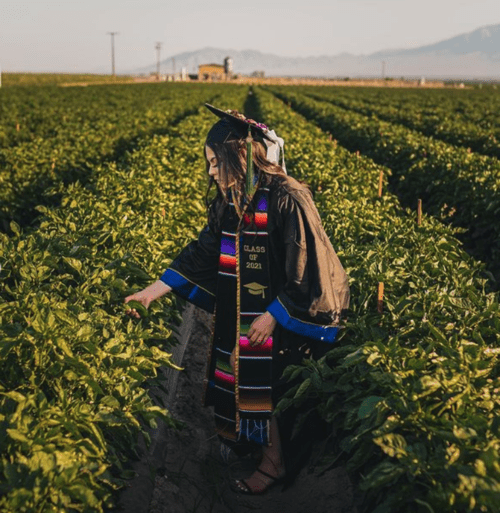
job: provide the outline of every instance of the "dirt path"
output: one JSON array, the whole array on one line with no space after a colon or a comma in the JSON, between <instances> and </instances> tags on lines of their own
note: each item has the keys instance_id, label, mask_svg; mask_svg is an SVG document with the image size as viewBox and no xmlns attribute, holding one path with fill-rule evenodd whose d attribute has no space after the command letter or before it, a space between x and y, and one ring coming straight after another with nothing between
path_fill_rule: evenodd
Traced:
<instances>
[{"instance_id":1,"label":"dirt path","mask_svg":"<svg viewBox=\"0 0 500 513\"><path fill-rule=\"evenodd\" d=\"M171 410L175 417L185 422L185 428L180 431L168 430L166 442L167 456L164 467L156 477L154 493L149 509L149 513L243 513L258 510L265 513L331 513L355 513L352 488L346 473L342 468L333 469L320 477L310 469L304 469L293 486L283 492L278 485L260 498L235 494L230 487L230 480L249 476L255 468L256 462L249 458L239 460L232 456L226 463L222 458L218 439L215 434L211 410L201 405L202 381L205 375L206 358L210 321L210 316L195 307L193 327L182 361L185 370L179 374L176 395L172 403Z\"/></svg>"}]
</instances>

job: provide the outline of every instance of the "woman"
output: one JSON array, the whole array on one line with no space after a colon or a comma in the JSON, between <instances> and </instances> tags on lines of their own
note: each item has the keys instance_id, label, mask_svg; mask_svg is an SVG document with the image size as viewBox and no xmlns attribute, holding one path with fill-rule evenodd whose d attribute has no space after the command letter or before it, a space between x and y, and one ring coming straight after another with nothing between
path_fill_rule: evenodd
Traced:
<instances>
[{"instance_id":1,"label":"woman","mask_svg":"<svg viewBox=\"0 0 500 513\"><path fill-rule=\"evenodd\" d=\"M209 131L205 144L209 189L215 180L218 194L208 207L208 223L197 239L184 248L157 282L126 299L140 301L146 308L154 300L171 291L215 315L205 389L205 405L213 405L216 428L222 441L241 456L257 445L262 447L262 462L251 477L235 482L236 491L249 494L262 494L272 485L297 472L300 462L291 439L293 419L286 411L280 416L273 415L274 407L291 384L280 378L286 366L300 363L304 357L321 355L336 338L340 321L350 301L347 277L323 228L309 189L286 174L284 159L278 164L283 142L274 132L235 111L224 112L206 103L207 108L221 118ZM132 309L129 314L139 318L138 313Z\"/></svg>"}]
</instances>

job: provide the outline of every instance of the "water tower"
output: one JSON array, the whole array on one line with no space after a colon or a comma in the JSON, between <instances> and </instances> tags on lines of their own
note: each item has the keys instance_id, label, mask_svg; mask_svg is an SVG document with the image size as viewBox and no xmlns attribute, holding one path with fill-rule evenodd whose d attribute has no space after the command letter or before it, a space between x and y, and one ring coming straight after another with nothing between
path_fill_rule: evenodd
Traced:
<instances>
[{"instance_id":1,"label":"water tower","mask_svg":"<svg viewBox=\"0 0 500 513\"><path fill-rule=\"evenodd\" d=\"M230 79L232 77L233 71L233 62L232 58L228 56L224 60L224 71L226 75L226 79Z\"/></svg>"}]
</instances>

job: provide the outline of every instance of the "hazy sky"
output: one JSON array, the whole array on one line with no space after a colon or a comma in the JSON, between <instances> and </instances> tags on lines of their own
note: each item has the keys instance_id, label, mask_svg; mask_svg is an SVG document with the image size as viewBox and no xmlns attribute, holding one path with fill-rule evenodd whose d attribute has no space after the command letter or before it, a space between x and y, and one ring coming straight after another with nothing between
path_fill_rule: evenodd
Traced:
<instances>
[{"instance_id":1,"label":"hazy sky","mask_svg":"<svg viewBox=\"0 0 500 513\"><path fill-rule=\"evenodd\" d=\"M116 72L130 71L156 62L155 41L163 42L162 58L208 46L237 50L252 49L284 56L334 55L340 53L367 54L388 48L410 48L432 43L487 25L500 24L500 0L253 0L246 2L234 0L67 0L0 0L0 67L5 71L108 72L110 67L110 37L107 32L116 30Z\"/></svg>"}]
</instances>

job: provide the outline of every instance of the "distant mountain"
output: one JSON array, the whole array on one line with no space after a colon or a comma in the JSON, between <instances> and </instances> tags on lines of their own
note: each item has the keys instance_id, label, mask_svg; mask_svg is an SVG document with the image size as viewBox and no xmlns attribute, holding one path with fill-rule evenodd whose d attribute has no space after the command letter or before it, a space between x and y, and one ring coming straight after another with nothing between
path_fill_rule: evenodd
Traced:
<instances>
[{"instance_id":1,"label":"distant mountain","mask_svg":"<svg viewBox=\"0 0 500 513\"><path fill-rule=\"evenodd\" d=\"M498 59L500 52L500 24L478 28L472 32L464 34L433 44L420 47L413 49L380 51L369 56L377 58L393 55L422 55L436 53L461 55L469 53L483 53L488 56L494 56Z\"/></svg>"},{"instance_id":2,"label":"distant mountain","mask_svg":"<svg viewBox=\"0 0 500 513\"><path fill-rule=\"evenodd\" d=\"M222 64L225 57L230 56L233 60L233 68L235 73L249 74L255 71L264 71L267 76L352 77L381 77L383 60L385 64L385 74L389 77L416 77L465 79L480 78L493 78L500 79L500 24L481 28L440 42L411 49L390 49L367 55L354 55L345 53L332 56L284 57L252 50L240 51L208 47L197 51L187 52L170 57L161 63L161 72L171 73L175 62L175 70L179 71L184 67L190 73L197 73L198 64L218 63ZM156 66L152 65L135 71L133 73L148 73L156 71Z\"/></svg>"},{"instance_id":3,"label":"distant mountain","mask_svg":"<svg viewBox=\"0 0 500 513\"><path fill-rule=\"evenodd\" d=\"M374 53L368 56L369 60L386 61L387 74L393 76L413 76L424 75L430 77L455 78L500 78L500 24L482 27L474 31L451 38L440 42L412 49L389 50Z\"/></svg>"}]
</instances>

